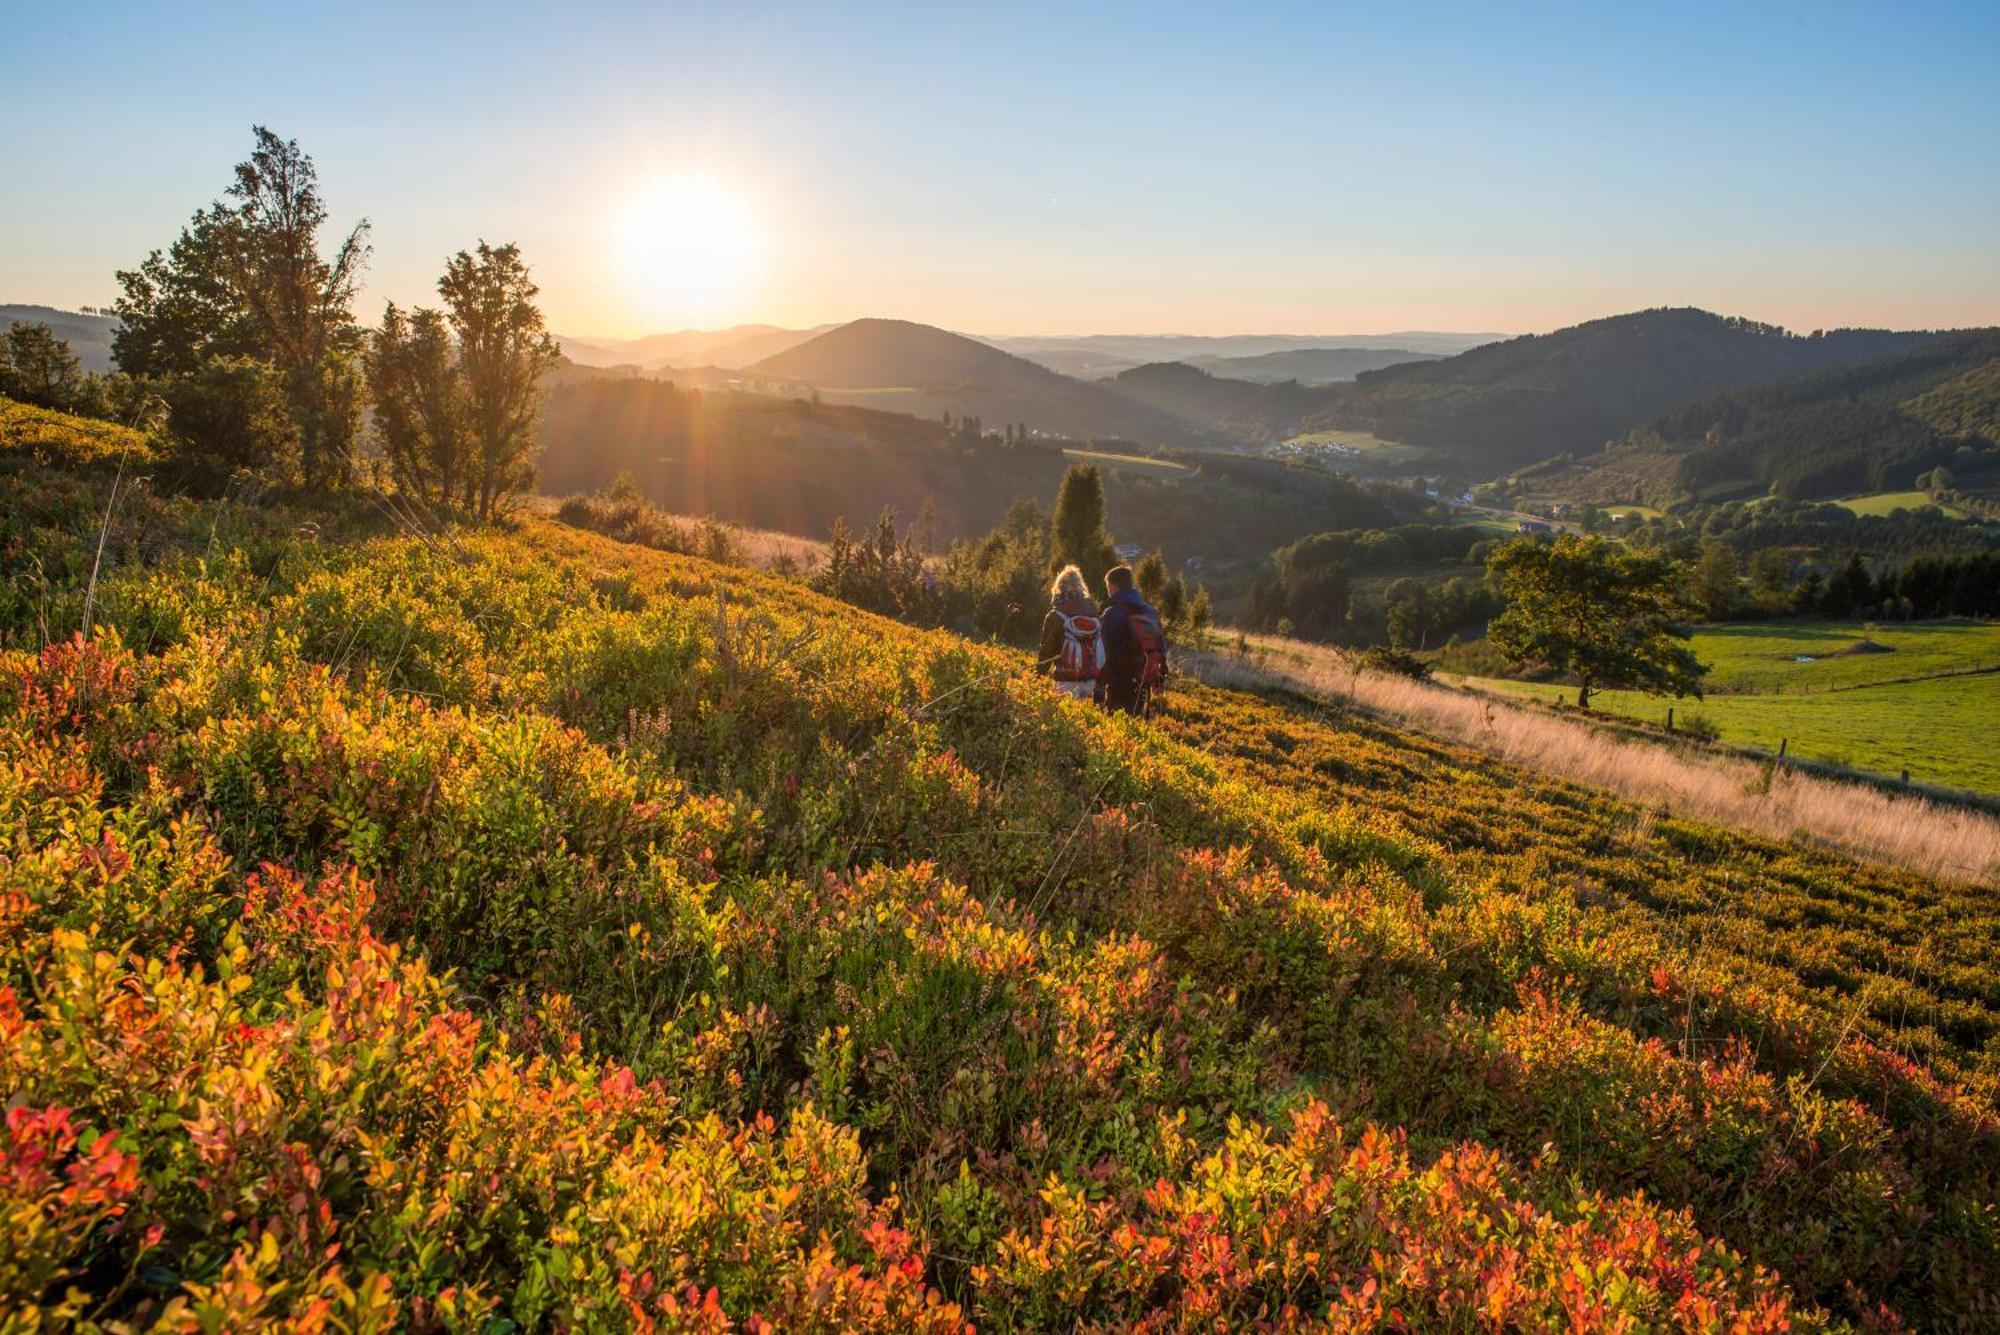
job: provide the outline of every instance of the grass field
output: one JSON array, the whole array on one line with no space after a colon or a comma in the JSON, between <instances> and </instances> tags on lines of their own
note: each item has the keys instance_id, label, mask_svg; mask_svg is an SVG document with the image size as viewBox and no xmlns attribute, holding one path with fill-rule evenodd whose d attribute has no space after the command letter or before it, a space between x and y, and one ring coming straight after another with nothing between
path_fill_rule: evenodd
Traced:
<instances>
[{"instance_id":1,"label":"grass field","mask_svg":"<svg viewBox=\"0 0 2000 1335\"><path fill-rule=\"evenodd\" d=\"M1850 622L1800 622L1765 625L1727 625L1699 629L1692 640L1698 656L1711 667L1708 690L1735 693L1803 693L2000 667L2000 623L1934 622L1879 626L1868 638L1892 653L1842 653L1867 635L1862 625Z\"/></svg>"},{"instance_id":2,"label":"grass field","mask_svg":"<svg viewBox=\"0 0 2000 1335\"><path fill-rule=\"evenodd\" d=\"M1651 722L1662 721L1670 704L1681 720L1699 716L1716 726L1724 743L1775 750L1782 740L1791 755L1894 777L1907 767L1913 781L2000 795L2000 758L1990 744L1991 719L2000 718L2000 672L1967 675L1983 668L2000 668L2000 626L1970 623L1932 623L1877 629L1872 639L1894 652L1827 656L1860 640L1862 628L1852 623L1800 623L1775 626L1725 626L1698 630L1693 642L1698 656L1711 667L1706 701L1674 701L1625 691L1594 694L1593 707ZM1574 685L1484 680L1476 683L1503 692L1547 700L1576 698Z\"/></svg>"},{"instance_id":3,"label":"grass field","mask_svg":"<svg viewBox=\"0 0 2000 1335\"><path fill-rule=\"evenodd\" d=\"M1662 517L1663 512L1654 507L1637 504L1624 504L1604 507L1608 515L1615 520L1630 516L1635 516L1642 519L1656 519Z\"/></svg>"},{"instance_id":4,"label":"grass field","mask_svg":"<svg viewBox=\"0 0 2000 1335\"><path fill-rule=\"evenodd\" d=\"M1625 692L1593 694L1592 707L1651 722L1661 722L1672 705L1679 721L1698 717L1716 725L1722 742L1776 751L1783 740L1790 755L1892 777L1907 768L1912 781L2000 796L2000 759L1990 742L1992 720L2000 717L2000 674L1991 673L1876 685L1811 695L1714 695L1703 701L1675 701ZM1575 688L1549 684L1488 681L1482 683L1514 694L1574 700Z\"/></svg>"},{"instance_id":5,"label":"grass field","mask_svg":"<svg viewBox=\"0 0 2000 1335\"><path fill-rule=\"evenodd\" d=\"M1132 472L1172 475L1191 471L1187 465L1173 461L1147 456L1087 449L1064 449L1065 456L1080 461L1097 463L1109 468Z\"/></svg>"},{"instance_id":6,"label":"grass field","mask_svg":"<svg viewBox=\"0 0 2000 1335\"><path fill-rule=\"evenodd\" d=\"M1858 516L1886 516L1898 509L1914 510L1927 506L1935 506L1951 517L1968 517L1967 512L1956 506L1938 503L1926 491L1906 491L1878 493L1841 500L1837 503Z\"/></svg>"}]
</instances>

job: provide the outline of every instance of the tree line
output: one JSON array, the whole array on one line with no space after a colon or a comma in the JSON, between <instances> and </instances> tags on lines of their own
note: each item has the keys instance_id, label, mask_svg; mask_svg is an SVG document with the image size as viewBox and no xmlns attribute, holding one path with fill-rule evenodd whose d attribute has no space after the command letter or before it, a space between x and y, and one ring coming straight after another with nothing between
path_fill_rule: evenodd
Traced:
<instances>
[{"instance_id":1,"label":"tree line","mask_svg":"<svg viewBox=\"0 0 2000 1335\"><path fill-rule=\"evenodd\" d=\"M197 211L172 242L117 276L115 376L87 376L47 327L17 326L0 343L0 393L60 410L116 418L159 431L178 481L194 492L219 493L244 476L317 496L385 483L438 515L492 517L533 484L542 375L560 359L534 300L538 292L517 246L480 243L449 258L437 285L441 305L404 311L389 302L377 331L363 329L353 311L370 252L366 219L324 241L330 219L312 159L296 143L257 125L252 149L220 199Z\"/></svg>"}]
</instances>

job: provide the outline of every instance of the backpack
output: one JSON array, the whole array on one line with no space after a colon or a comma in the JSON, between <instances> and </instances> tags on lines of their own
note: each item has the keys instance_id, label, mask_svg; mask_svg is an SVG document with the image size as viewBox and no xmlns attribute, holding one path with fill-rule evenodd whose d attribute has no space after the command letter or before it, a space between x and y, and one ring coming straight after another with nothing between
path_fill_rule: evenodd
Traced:
<instances>
[{"instance_id":1,"label":"backpack","mask_svg":"<svg viewBox=\"0 0 2000 1335\"><path fill-rule=\"evenodd\" d=\"M1167 675L1166 638L1158 613L1149 606L1129 608L1126 620L1131 631L1135 683L1142 695L1163 687Z\"/></svg>"},{"instance_id":2,"label":"backpack","mask_svg":"<svg viewBox=\"0 0 2000 1335\"><path fill-rule=\"evenodd\" d=\"M1063 624L1063 638L1055 675L1061 681L1094 681L1099 677L1106 663L1106 655L1100 633L1101 625L1099 618L1088 614L1069 615L1056 611Z\"/></svg>"}]
</instances>

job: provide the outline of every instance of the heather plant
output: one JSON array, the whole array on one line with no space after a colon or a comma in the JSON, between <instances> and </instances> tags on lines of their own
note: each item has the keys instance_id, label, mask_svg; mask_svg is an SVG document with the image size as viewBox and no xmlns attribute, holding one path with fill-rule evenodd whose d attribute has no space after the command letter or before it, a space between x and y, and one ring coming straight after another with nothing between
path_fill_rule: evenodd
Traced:
<instances>
[{"instance_id":1,"label":"heather plant","mask_svg":"<svg viewBox=\"0 0 2000 1335\"><path fill-rule=\"evenodd\" d=\"M48 600L6 604L0 655L0 1067L7 1119L0 1313L21 1325L467 1329L1466 1327L1759 1329L1979 1322L1996 1311L1996 1267L1990 910L1975 892L1672 819L1295 701L1190 686L1161 720L1111 719L1055 694L1012 653L885 621L766 575L540 522L452 541L149 496L108 549L93 633L62 619L81 597L108 476L31 467L7 484L74 499L32 537Z\"/></svg>"}]
</instances>

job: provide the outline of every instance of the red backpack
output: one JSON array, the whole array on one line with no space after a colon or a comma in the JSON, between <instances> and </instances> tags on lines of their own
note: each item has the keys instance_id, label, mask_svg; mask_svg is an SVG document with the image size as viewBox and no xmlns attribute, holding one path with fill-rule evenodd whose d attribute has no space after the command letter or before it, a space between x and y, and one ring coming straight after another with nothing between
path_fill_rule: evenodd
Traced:
<instances>
[{"instance_id":1,"label":"red backpack","mask_svg":"<svg viewBox=\"0 0 2000 1335\"><path fill-rule=\"evenodd\" d=\"M1088 614L1069 615L1057 610L1056 614L1063 623L1063 639L1055 676L1062 681L1094 681L1099 677L1106 663L1106 656L1100 633L1102 624L1097 616Z\"/></svg>"},{"instance_id":2,"label":"red backpack","mask_svg":"<svg viewBox=\"0 0 2000 1335\"><path fill-rule=\"evenodd\" d=\"M1162 687L1167 676L1166 637L1157 612L1149 606L1129 608L1126 619L1131 632L1135 669L1135 683L1141 693L1149 693Z\"/></svg>"}]
</instances>

